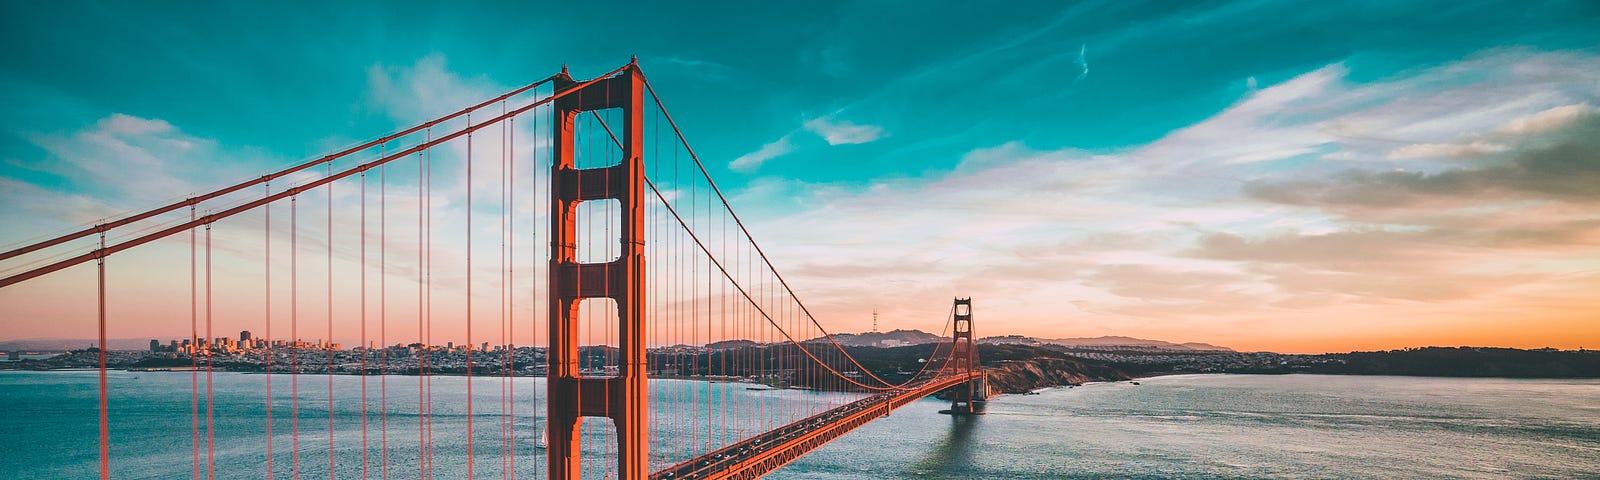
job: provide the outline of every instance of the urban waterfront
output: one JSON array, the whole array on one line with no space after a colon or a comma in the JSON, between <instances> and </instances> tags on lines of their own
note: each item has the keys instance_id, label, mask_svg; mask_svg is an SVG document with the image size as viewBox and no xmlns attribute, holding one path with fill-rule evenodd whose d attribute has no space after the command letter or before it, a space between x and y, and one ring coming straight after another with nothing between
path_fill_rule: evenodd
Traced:
<instances>
[{"instance_id":1,"label":"urban waterfront","mask_svg":"<svg viewBox=\"0 0 1600 480\"><path fill-rule=\"evenodd\" d=\"M1297 375L1184 375L1044 390L1038 395L1007 395L991 400L988 415L960 419L936 413L949 404L931 399L915 402L798 460L774 474L774 478L837 479L940 478L1200 477L1409 478L1593 477L1600 474L1600 380L1535 380ZM0 372L0 401L8 413L0 418L0 469L17 478L81 478L96 475L96 371ZM192 466L191 413L200 418L201 456L205 455L204 373L112 371L110 378L114 478L170 478L190 476ZM218 478L261 478L265 471L264 374L214 372L216 474ZM418 478L417 376L367 377L370 476L380 476L379 385L388 388L389 478ZM790 390L748 390L745 384L655 380L651 394L690 399L689 407L709 412L697 420L756 428L782 419L767 407L783 396L821 396L841 401L851 395ZM433 475L452 479L464 474L464 377L433 377ZM327 476L327 376L305 374L299 378L301 473L309 477ZM350 479L361 474L360 436L361 377L335 375L334 389L335 474ZM515 378L516 471L523 477L544 469L540 440L543 378ZM500 378L475 379L477 476L500 477ZM274 470L281 479L291 477L290 375L274 375ZM706 441L703 424L667 426L653 437L654 461L664 468L677 444ZM191 382L199 378L200 411L191 412ZM606 447L596 446L585 458L600 459Z\"/></svg>"}]
</instances>

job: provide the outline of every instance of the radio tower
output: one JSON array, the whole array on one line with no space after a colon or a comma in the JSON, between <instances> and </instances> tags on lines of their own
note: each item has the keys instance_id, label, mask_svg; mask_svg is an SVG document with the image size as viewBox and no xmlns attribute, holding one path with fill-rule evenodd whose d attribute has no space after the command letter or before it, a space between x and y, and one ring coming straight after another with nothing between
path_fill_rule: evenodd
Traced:
<instances>
[{"instance_id":1,"label":"radio tower","mask_svg":"<svg viewBox=\"0 0 1600 480\"><path fill-rule=\"evenodd\" d=\"M873 326L872 331L875 333L879 331L878 326L878 312L876 308L873 311Z\"/></svg>"}]
</instances>

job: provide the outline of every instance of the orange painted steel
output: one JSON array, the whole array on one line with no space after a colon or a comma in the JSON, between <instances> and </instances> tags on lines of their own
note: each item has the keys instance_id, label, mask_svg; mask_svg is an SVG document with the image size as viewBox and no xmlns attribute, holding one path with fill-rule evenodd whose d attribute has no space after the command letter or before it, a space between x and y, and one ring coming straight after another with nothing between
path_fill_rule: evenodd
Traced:
<instances>
[{"instance_id":1,"label":"orange painted steel","mask_svg":"<svg viewBox=\"0 0 1600 480\"><path fill-rule=\"evenodd\" d=\"M969 375L975 372L979 373L975 379L967 384L965 389L956 389L953 393L950 414L983 414L987 395L985 378L981 374L976 346L972 330L973 325L971 297L954 299L954 335L951 356L954 366L954 370L961 374Z\"/></svg>"},{"instance_id":2,"label":"orange painted steel","mask_svg":"<svg viewBox=\"0 0 1600 480\"><path fill-rule=\"evenodd\" d=\"M555 102L554 149L551 196L550 308L547 401L549 475L556 480L581 478L580 451L582 417L606 417L612 419L617 431L617 477L636 480L648 474L648 425L644 313L645 265L643 246L643 78L636 64L631 64L616 75L579 84L564 72L553 81L558 94L566 94ZM579 370L578 309L584 299L607 298L615 300L620 363L615 377L585 377ZM577 206L584 201L614 199L621 205L620 253L616 260L605 263L580 263L577 254ZM622 160L618 165L578 169L575 157L576 117L582 112L615 108L622 110Z\"/></svg>"},{"instance_id":3,"label":"orange painted steel","mask_svg":"<svg viewBox=\"0 0 1600 480\"><path fill-rule=\"evenodd\" d=\"M956 299L952 309L953 333L949 343L948 356L937 362L941 367L931 372L926 368L895 391L882 392L783 426L672 466L651 475L652 480L701 479L755 479L773 471L845 434L920 398L948 391L952 402L952 409L940 412L955 414L982 414L987 394L986 373L979 365L972 329L971 297ZM931 357L926 367L936 363Z\"/></svg>"},{"instance_id":4,"label":"orange painted steel","mask_svg":"<svg viewBox=\"0 0 1600 480\"><path fill-rule=\"evenodd\" d=\"M769 473L861 426L888 415L894 410L926 396L981 380L983 372L974 371L932 378L902 391L877 394L806 418L659 471L649 476L653 480L692 478L699 480L732 479L754 479Z\"/></svg>"}]
</instances>

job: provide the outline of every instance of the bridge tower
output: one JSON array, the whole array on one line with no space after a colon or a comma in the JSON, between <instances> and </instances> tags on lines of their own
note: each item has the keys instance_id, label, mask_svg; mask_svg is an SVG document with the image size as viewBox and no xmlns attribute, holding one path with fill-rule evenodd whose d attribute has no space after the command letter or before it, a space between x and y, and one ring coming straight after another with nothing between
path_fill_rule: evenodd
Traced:
<instances>
[{"instance_id":1,"label":"bridge tower","mask_svg":"<svg viewBox=\"0 0 1600 480\"><path fill-rule=\"evenodd\" d=\"M987 391L985 378L982 374L972 330L972 301L968 298L954 298L954 330L953 347L951 355L952 369L956 374L969 375L976 371L980 376L953 389L951 410L946 411L952 415L985 414Z\"/></svg>"},{"instance_id":2,"label":"bridge tower","mask_svg":"<svg viewBox=\"0 0 1600 480\"><path fill-rule=\"evenodd\" d=\"M556 91L580 89L556 100L554 108L554 159L551 194L550 307L547 398L549 478L557 480L581 478L580 451L582 417L610 417L617 431L618 479L641 479L648 476L648 426L644 308L645 297L644 220L643 120L644 79L635 61L615 76L584 85L563 72L553 81ZM582 300L602 298L615 300L620 363L615 376L584 376L579 369L579 308L607 304ZM611 262L581 263L577 257L577 208L580 202L615 199L620 205L620 255ZM613 108L622 109L622 161L616 165L579 169L576 164L575 125L579 113Z\"/></svg>"}]
</instances>

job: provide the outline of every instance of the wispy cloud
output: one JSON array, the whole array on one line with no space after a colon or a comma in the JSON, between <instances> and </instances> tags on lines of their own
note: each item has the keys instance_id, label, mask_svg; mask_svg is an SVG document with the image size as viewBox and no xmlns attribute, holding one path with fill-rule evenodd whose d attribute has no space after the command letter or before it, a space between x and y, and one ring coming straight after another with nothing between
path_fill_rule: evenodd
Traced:
<instances>
[{"instance_id":1,"label":"wispy cloud","mask_svg":"<svg viewBox=\"0 0 1600 480\"><path fill-rule=\"evenodd\" d=\"M1450 162L1450 167L1433 171L1352 169L1326 177L1279 180L1257 180L1246 185L1246 192L1260 199L1287 204L1335 208L1354 205L1400 208L1421 204L1435 211L1441 206L1437 201L1453 201L1458 204L1481 204L1487 196L1502 199L1549 201L1600 202L1600 123L1600 113L1582 104L1557 107L1518 118L1491 132L1472 133L1459 143L1405 145L1390 152L1389 159L1425 158Z\"/></svg>"},{"instance_id":2,"label":"wispy cloud","mask_svg":"<svg viewBox=\"0 0 1600 480\"><path fill-rule=\"evenodd\" d=\"M804 121L800 129L792 131L773 141L765 144L756 150L737 157L729 163L729 168L737 172L750 173L758 170L768 161L791 153L796 150L795 137L802 130L815 134L832 146L870 143L884 137L885 133L883 128L875 125L860 125L845 121L837 121L828 116Z\"/></svg>"},{"instance_id":3,"label":"wispy cloud","mask_svg":"<svg viewBox=\"0 0 1600 480\"><path fill-rule=\"evenodd\" d=\"M735 171L748 173L758 170L766 161L792 152L794 147L791 141L791 135L786 135L772 142L765 144L757 150L738 157L729 163L729 168Z\"/></svg>"},{"instance_id":4,"label":"wispy cloud","mask_svg":"<svg viewBox=\"0 0 1600 480\"><path fill-rule=\"evenodd\" d=\"M643 65L647 69L652 66L659 65L668 72L700 79L722 81L727 80L736 73L736 69L724 64L702 59L669 55L665 56L655 57L645 60L649 64Z\"/></svg>"},{"instance_id":5,"label":"wispy cloud","mask_svg":"<svg viewBox=\"0 0 1600 480\"><path fill-rule=\"evenodd\" d=\"M1501 51L1383 81L1358 84L1348 79L1349 69L1338 63L1256 91L1226 110L1147 145L1118 152L1034 149L1017 141L972 151L948 174L876 182L866 186L762 186L770 202L799 202L806 210L757 222L755 230L783 240L768 252L796 275L793 284L816 286L802 296L831 300L817 311L826 318L846 318L892 295L903 305L942 305L953 291L982 298L993 328L1007 332L1022 324L1044 335L1155 331L1233 342L1239 339L1296 338L1324 333L1349 343L1394 337L1378 319L1403 317L1416 325L1453 319L1495 329L1491 312L1515 311L1525 305L1564 305L1526 314L1559 320L1599 306L1579 292L1600 287L1600 277L1582 274L1600 267L1600 217L1592 211L1599 183L1600 121L1586 112L1600 95L1592 81L1595 64L1570 55ZM908 309L891 313L895 317L936 318L940 311ZM1504 146L1502 151L1472 147L1474 142Z\"/></svg>"},{"instance_id":6,"label":"wispy cloud","mask_svg":"<svg viewBox=\"0 0 1600 480\"><path fill-rule=\"evenodd\" d=\"M75 226L152 207L263 174L254 165L286 166L296 162L264 156L258 149L243 145L221 146L218 140L195 135L166 120L114 113L78 131L35 134L30 139L48 155L35 168L73 182L65 188L0 177L0 224L6 225L0 243L25 241L24 235L64 231ZM367 171L367 190L355 176L297 197L298 224L290 229L290 204L281 202L218 222L216 228L217 282L222 329L258 329L263 321L260 300L267 212L270 208L274 290L287 291L288 238L293 235L302 254L315 253L317 262L300 261L302 289L308 278L335 278L325 291L334 298L357 298L364 244L369 270L375 269L377 244L385 242L391 283L414 281L421 244L416 221L422 201L416 186L418 160L401 158L383 170L388 189L379 203L379 170ZM533 122L518 122L513 175L502 175L499 169L507 155L500 128L486 128L473 135L475 176L467 183L465 136L431 150L432 182L428 248L442 336L459 336L462 325L454 316L465 303L466 207L462 199L470 187L475 197L472 250L491 253L499 249L502 179L510 179L521 192L531 191L537 146L548 147L547 135L532 130ZM446 68L443 56L430 56L410 65L371 67L367 105L392 118L396 124L408 124L494 96L506 87L462 77ZM124 309L118 323L155 335L176 335L175 312L153 302L187 290L188 275L166 275L189 261L188 236L181 235L116 254L110 261L124 277L114 279L110 302ZM36 299L12 297L20 311L42 312L16 321L15 332L51 333L50 319L83 317L62 312L72 306L60 298L45 296ZM534 246L534 230L520 227L544 224L544 196L522 195L506 207L518 228L510 233L516 245ZM151 232L150 225L171 225L189 218L186 208L112 235L108 243ZM473 262L475 286L495 288L501 273L497 256ZM198 214L260 198L263 189L251 188L200 206ZM325 168L319 166L272 182L273 192L322 177ZM340 321L334 338L358 339L359 324ZM338 163L336 171L376 157L376 148ZM355 318L356 303L337 304L337 318ZM274 295L274 312L289 312L286 295ZM388 154L398 145L416 145L424 134L392 142ZM523 263L535 261L524 247L509 260ZM379 234L379 208L387 211L387 234ZM322 302L321 295L302 291L301 302ZM459 121L433 129L435 133L460 127ZM59 250L90 249L84 241ZM331 255L332 273L325 271L324 255ZM0 267L14 270L29 266L13 263ZM43 280L47 283L62 277L54 273ZM519 303L519 312L533 307Z\"/></svg>"},{"instance_id":7,"label":"wispy cloud","mask_svg":"<svg viewBox=\"0 0 1600 480\"><path fill-rule=\"evenodd\" d=\"M1087 58L1087 43L1080 45L1080 50L1077 58L1076 63L1081 69L1080 75L1075 78L1074 83L1084 80L1089 75L1089 66Z\"/></svg>"},{"instance_id":8,"label":"wispy cloud","mask_svg":"<svg viewBox=\"0 0 1600 480\"><path fill-rule=\"evenodd\" d=\"M880 139L885 135L884 128L874 125L860 125L847 121L836 121L829 117L821 117L804 122L803 128L821 137L830 145L864 144Z\"/></svg>"},{"instance_id":9,"label":"wispy cloud","mask_svg":"<svg viewBox=\"0 0 1600 480\"><path fill-rule=\"evenodd\" d=\"M275 161L261 162L261 155L249 149L222 149L211 139L197 137L182 131L167 121L114 113L83 129L68 133L39 133L31 135L32 142L45 151L51 160L37 164L45 171L59 176L79 191L95 192L96 198L109 204L127 205L153 205L159 202L180 199L201 189L221 186L226 182L260 173L244 166ZM101 217L112 212L91 209L64 216L43 217L79 223Z\"/></svg>"},{"instance_id":10,"label":"wispy cloud","mask_svg":"<svg viewBox=\"0 0 1600 480\"><path fill-rule=\"evenodd\" d=\"M447 114L495 95L507 89L482 77L463 77L450 70L447 58L440 54L430 54L409 65L392 65L374 64L367 69L367 101L375 109L407 124L416 123Z\"/></svg>"}]
</instances>

